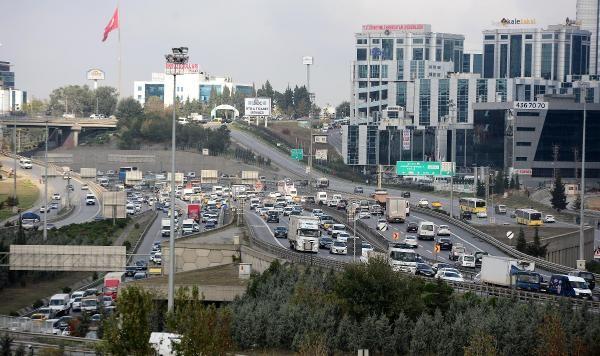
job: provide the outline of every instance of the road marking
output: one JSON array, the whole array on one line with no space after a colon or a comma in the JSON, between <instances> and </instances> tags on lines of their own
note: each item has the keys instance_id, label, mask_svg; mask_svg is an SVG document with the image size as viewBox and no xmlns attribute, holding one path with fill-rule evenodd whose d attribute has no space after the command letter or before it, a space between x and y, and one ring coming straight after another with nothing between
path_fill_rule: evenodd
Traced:
<instances>
[{"instance_id":1,"label":"road marking","mask_svg":"<svg viewBox=\"0 0 600 356\"><path fill-rule=\"evenodd\" d=\"M432 254L432 251L428 250L425 251L428 252L430 254Z\"/></svg>"},{"instance_id":2,"label":"road marking","mask_svg":"<svg viewBox=\"0 0 600 356\"><path fill-rule=\"evenodd\" d=\"M273 238L282 248L286 248L274 235L274 234L268 224L259 216L257 214L252 212L251 214L258 218L267 229Z\"/></svg>"}]
</instances>

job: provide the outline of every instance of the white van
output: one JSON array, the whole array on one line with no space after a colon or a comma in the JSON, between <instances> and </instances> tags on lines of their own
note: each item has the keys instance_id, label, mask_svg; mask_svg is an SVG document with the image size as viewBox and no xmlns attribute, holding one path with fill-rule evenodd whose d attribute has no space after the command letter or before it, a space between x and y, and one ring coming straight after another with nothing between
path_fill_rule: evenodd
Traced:
<instances>
[{"instance_id":1,"label":"white van","mask_svg":"<svg viewBox=\"0 0 600 356\"><path fill-rule=\"evenodd\" d=\"M30 159L26 158L21 158L19 162L20 167L23 169L32 169L32 164Z\"/></svg>"},{"instance_id":2,"label":"white van","mask_svg":"<svg viewBox=\"0 0 600 356\"><path fill-rule=\"evenodd\" d=\"M56 294L52 296L49 302L49 307L52 312L56 315L61 314L67 312L70 308L70 298L69 294Z\"/></svg>"},{"instance_id":3,"label":"white van","mask_svg":"<svg viewBox=\"0 0 600 356\"><path fill-rule=\"evenodd\" d=\"M127 215L131 215L135 214L136 210L135 209L135 205L133 204L127 204L126 207L126 213Z\"/></svg>"},{"instance_id":4,"label":"white van","mask_svg":"<svg viewBox=\"0 0 600 356\"><path fill-rule=\"evenodd\" d=\"M221 186L213 186L212 189L212 193L214 193L218 195L219 196L221 196L223 192L223 187Z\"/></svg>"},{"instance_id":5,"label":"white van","mask_svg":"<svg viewBox=\"0 0 600 356\"><path fill-rule=\"evenodd\" d=\"M435 226L433 222L429 222L425 221L420 223L418 228L417 235L418 239L424 239L433 240L435 236Z\"/></svg>"},{"instance_id":6,"label":"white van","mask_svg":"<svg viewBox=\"0 0 600 356\"><path fill-rule=\"evenodd\" d=\"M327 204L327 192L317 192L315 199L316 203L319 204Z\"/></svg>"},{"instance_id":7,"label":"white van","mask_svg":"<svg viewBox=\"0 0 600 356\"><path fill-rule=\"evenodd\" d=\"M200 231L199 230L199 225L192 219L184 219L182 223L182 231L184 235L189 234Z\"/></svg>"},{"instance_id":8,"label":"white van","mask_svg":"<svg viewBox=\"0 0 600 356\"><path fill-rule=\"evenodd\" d=\"M107 187L109 185L109 181L108 178L104 177L98 177L97 180L100 186L105 187Z\"/></svg>"},{"instance_id":9,"label":"white van","mask_svg":"<svg viewBox=\"0 0 600 356\"><path fill-rule=\"evenodd\" d=\"M96 199L94 195L90 193L89 192L86 196L86 205L95 205L96 203Z\"/></svg>"},{"instance_id":10,"label":"white van","mask_svg":"<svg viewBox=\"0 0 600 356\"><path fill-rule=\"evenodd\" d=\"M162 219L161 224L161 235L164 237L169 237L170 235L170 219Z\"/></svg>"}]
</instances>

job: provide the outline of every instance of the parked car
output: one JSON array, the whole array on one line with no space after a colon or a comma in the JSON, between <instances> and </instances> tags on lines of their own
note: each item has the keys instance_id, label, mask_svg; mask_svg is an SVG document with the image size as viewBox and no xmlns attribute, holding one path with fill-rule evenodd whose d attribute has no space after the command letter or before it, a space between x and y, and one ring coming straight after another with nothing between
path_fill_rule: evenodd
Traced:
<instances>
[{"instance_id":1,"label":"parked car","mask_svg":"<svg viewBox=\"0 0 600 356\"><path fill-rule=\"evenodd\" d=\"M357 194L363 194L364 192L363 188L359 186L355 187L354 188L354 193Z\"/></svg>"}]
</instances>

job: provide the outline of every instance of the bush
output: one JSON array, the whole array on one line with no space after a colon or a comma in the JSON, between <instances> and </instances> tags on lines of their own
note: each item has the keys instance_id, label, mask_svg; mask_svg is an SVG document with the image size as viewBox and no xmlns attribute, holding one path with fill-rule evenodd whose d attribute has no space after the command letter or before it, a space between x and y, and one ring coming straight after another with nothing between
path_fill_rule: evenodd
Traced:
<instances>
[{"instance_id":1,"label":"bush","mask_svg":"<svg viewBox=\"0 0 600 356\"><path fill-rule=\"evenodd\" d=\"M37 309L38 308L42 307L44 304L42 300L39 299L35 301L32 306Z\"/></svg>"},{"instance_id":2,"label":"bush","mask_svg":"<svg viewBox=\"0 0 600 356\"><path fill-rule=\"evenodd\" d=\"M71 293L72 290L73 289L67 286L65 287L63 287L62 292L67 294Z\"/></svg>"},{"instance_id":3,"label":"bush","mask_svg":"<svg viewBox=\"0 0 600 356\"><path fill-rule=\"evenodd\" d=\"M134 226L134 227L137 231L140 227L139 223L135 223Z\"/></svg>"},{"instance_id":4,"label":"bush","mask_svg":"<svg viewBox=\"0 0 600 356\"><path fill-rule=\"evenodd\" d=\"M129 251L131 248L131 243L128 241L124 241L122 245L123 247L124 245L126 247L126 251Z\"/></svg>"},{"instance_id":5,"label":"bush","mask_svg":"<svg viewBox=\"0 0 600 356\"><path fill-rule=\"evenodd\" d=\"M98 279L98 273L96 272L94 272L92 276L92 278L94 281Z\"/></svg>"},{"instance_id":6,"label":"bush","mask_svg":"<svg viewBox=\"0 0 600 356\"><path fill-rule=\"evenodd\" d=\"M290 135L290 130L288 128L284 128L282 131L282 134L286 135Z\"/></svg>"}]
</instances>

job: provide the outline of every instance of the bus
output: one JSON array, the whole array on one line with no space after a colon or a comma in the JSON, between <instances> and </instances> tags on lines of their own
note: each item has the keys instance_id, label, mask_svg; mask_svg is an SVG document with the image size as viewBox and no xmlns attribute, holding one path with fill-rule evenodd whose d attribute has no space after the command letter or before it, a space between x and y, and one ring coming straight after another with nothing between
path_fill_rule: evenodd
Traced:
<instances>
[{"instance_id":1,"label":"bus","mask_svg":"<svg viewBox=\"0 0 600 356\"><path fill-rule=\"evenodd\" d=\"M539 211L532 209L517 209L515 212L516 219L516 223L531 226L539 226L543 225L542 215Z\"/></svg>"},{"instance_id":2,"label":"bus","mask_svg":"<svg viewBox=\"0 0 600 356\"><path fill-rule=\"evenodd\" d=\"M487 210L486 205L486 201L482 199L474 198L459 198L459 205L461 212L467 211L476 214L480 212L486 212Z\"/></svg>"}]
</instances>

